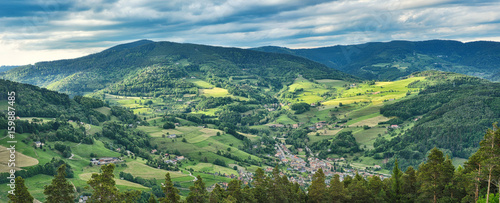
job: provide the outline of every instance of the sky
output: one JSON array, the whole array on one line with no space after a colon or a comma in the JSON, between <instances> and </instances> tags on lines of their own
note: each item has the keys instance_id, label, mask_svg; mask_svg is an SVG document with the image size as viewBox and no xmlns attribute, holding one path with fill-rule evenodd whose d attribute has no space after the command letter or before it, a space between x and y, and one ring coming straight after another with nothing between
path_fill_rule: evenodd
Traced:
<instances>
[{"instance_id":1,"label":"sky","mask_svg":"<svg viewBox=\"0 0 500 203\"><path fill-rule=\"evenodd\" d=\"M352 0L346 1L310 0L121 0L10 0L0 2L0 65L18 65L33 64L40 61L74 58L98 52L115 45L143 39L246 48L272 45L293 48L307 48L398 40L418 41L436 39L458 40L463 42L483 40L492 41L500 41L500 0L462 0L458 1L444 0Z\"/></svg>"}]
</instances>

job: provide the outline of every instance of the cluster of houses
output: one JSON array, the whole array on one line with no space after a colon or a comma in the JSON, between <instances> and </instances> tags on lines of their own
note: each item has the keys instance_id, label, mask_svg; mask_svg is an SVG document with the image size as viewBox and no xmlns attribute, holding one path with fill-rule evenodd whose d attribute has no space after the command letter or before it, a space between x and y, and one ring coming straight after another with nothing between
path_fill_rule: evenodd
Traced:
<instances>
[{"instance_id":1,"label":"cluster of houses","mask_svg":"<svg viewBox=\"0 0 500 203\"><path fill-rule=\"evenodd\" d=\"M327 127L327 122L325 121L320 121L316 123L309 127L307 128L312 131L324 128L326 125Z\"/></svg>"},{"instance_id":2,"label":"cluster of houses","mask_svg":"<svg viewBox=\"0 0 500 203\"><path fill-rule=\"evenodd\" d=\"M165 155L164 153L164 158L163 158L165 163L170 164L175 164L173 165L178 164L176 163L185 159L185 157L183 156L175 156L174 158L170 159L169 160L170 154L166 153Z\"/></svg>"},{"instance_id":3,"label":"cluster of houses","mask_svg":"<svg viewBox=\"0 0 500 203\"><path fill-rule=\"evenodd\" d=\"M355 171L351 169L348 169L344 172L334 172L332 162L344 162L345 160L343 157L339 158L328 158L324 160L314 157L309 157L308 160L309 164L303 159L291 153L291 151L283 144L276 144L275 147L277 152L275 155L281 162L289 166L287 169L289 171L295 171L304 173L308 173L308 177L304 177L300 176L296 177L290 177L290 181L300 183L298 184L303 185L308 182L309 184L312 179L313 174L321 168L326 177L331 176L338 174L342 181L344 177L349 176L353 177L357 171L359 175L365 177L370 177L376 175L382 179L390 177L386 175L377 174L367 170L359 170ZM380 170L382 166L376 165L370 168L374 170ZM272 172L273 168L269 167L264 171L268 172Z\"/></svg>"},{"instance_id":4,"label":"cluster of houses","mask_svg":"<svg viewBox=\"0 0 500 203\"><path fill-rule=\"evenodd\" d=\"M102 158L98 158L100 159L93 158L91 159L91 163L94 165L106 165L106 164L122 162L123 160L119 159L121 158L113 157L106 157Z\"/></svg>"}]
</instances>

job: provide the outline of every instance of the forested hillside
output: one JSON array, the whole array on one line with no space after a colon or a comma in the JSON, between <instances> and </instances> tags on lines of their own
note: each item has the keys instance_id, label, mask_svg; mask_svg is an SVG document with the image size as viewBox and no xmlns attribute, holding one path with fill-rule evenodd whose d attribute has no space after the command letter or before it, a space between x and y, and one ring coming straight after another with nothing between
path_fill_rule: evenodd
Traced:
<instances>
[{"instance_id":1,"label":"forested hillside","mask_svg":"<svg viewBox=\"0 0 500 203\"><path fill-rule=\"evenodd\" d=\"M0 90L5 93L0 95L0 102L7 102L8 96L7 92L15 92L16 116L25 117L41 117L58 118L62 116L63 118L78 121L90 122L89 120L102 122L102 121L106 120L106 116L91 109L101 107L105 105L103 101L85 97L76 97L72 100L68 95L31 85L14 82L6 80L0 79ZM3 111L7 109L6 108L1 110ZM6 104L2 104L3 107Z\"/></svg>"},{"instance_id":2,"label":"forested hillside","mask_svg":"<svg viewBox=\"0 0 500 203\"><path fill-rule=\"evenodd\" d=\"M255 48L254 50L277 53L284 53L304 57L324 64L329 67L367 79L386 80L393 80L410 74L417 71L433 70L437 70L460 73L483 78L494 81L500 81L500 43L483 41L463 43L458 41L432 40L428 41L415 42L407 41L376 42L354 45L342 45L327 47L304 49L290 49L282 47L271 47L273 46Z\"/></svg>"},{"instance_id":3,"label":"forested hillside","mask_svg":"<svg viewBox=\"0 0 500 203\"><path fill-rule=\"evenodd\" d=\"M395 116L401 120L416 121L413 127L402 133L403 135L390 140L380 138L376 140L375 152L382 152L388 157L393 157L389 164L389 168L396 157L400 160L400 165L405 167L411 165L415 166L422 161L428 151L434 147L438 147L452 157L467 158L475 152L485 131L491 124L500 120L500 84L487 82L477 78L466 77L442 82L443 83L423 89L416 97L385 106L380 111L383 115L388 117ZM419 86L418 82L411 85Z\"/></svg>"},{"instance_id":4,"label":"forested hillside","mask_svg":"<svg viewBox=\"0 0 500 203\"><path fill-rule=\"evenodd\" d=\"M334 79L354 79L349 75L329 68L321 64L295 56L280 54L271 54L250 50L168 42L154 42L145 40L117 46L98 53L75 59L46 62L40 62L33 65L24 66L13 69L2 74L3 78L44 87L73 95L82 94L99 90L112 86L110 90L125 95L148 94L162 87L163 91L167 91L164 86L175 92L177 88L193 87L180 79L184 78L199 77L214 79L218 78L241 77L245 79L254 79L258 81L257 85L269 88L281 89L283 82L291 82L298 74L306 78L317 79L329 78ZM153 73L155 77L151 77Z\"/></svg>"}]
</instances>

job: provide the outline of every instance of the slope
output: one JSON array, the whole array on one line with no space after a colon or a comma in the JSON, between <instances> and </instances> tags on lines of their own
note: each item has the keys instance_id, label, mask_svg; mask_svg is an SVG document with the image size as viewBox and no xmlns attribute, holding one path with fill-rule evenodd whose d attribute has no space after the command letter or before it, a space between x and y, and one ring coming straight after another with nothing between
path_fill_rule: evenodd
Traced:
<instances>
[{"instance_id":1,"label":"slope","mask_svg":"<svg viewBox=\"0 0 500 203\"><path fill-rule=\"evenodd\" d=\"M299 57L281 54L267 53L243 49L219 47L191 44L184 44L169 42L154 42L146 40L142 40L135 42L116 46L101 52L83 57L74 59L45 62L40 62L33 65L18 67L3 73L0 77L20 82L32 84L73 95L82 94L99 90L115 85L112 89L123 94L131 94L139 91L144 93L149 92L159 86L171 88L191 88L190 83L179 81L183 78L201 76L213 79L237 76L259 80L258 85L280 89L283 82L290 82L299 74L307 78L313 78L354 79L349 75L329 68L321 64ZM142 87L134 87L132 92L122 90L138 83L152 85L152 89L142 90ZM156 76L151 79L152 73Z\"/></svg>"},{"instance_id":2,"label":"slope","mask_svg":"<svg viewBox=\"0 0 500 203\"><path fill-rule=\"evenodd\" d=\"M437 70L460 73L496 81L500 81L500 69L498 65L500 61L500 42L487 42L483 41L463 43L458 41L431 40L416 42L404 41L376 42L354 45L324 47L308 49L290 49L282 47L272 47L272 46L256 48L254 50L277 53L282 53L291 54L304 57L324 64L330 67L367 79L390 80L394 80L400 77L405 76L417 71L433 70Z\"/></svg>"}]
</instances>

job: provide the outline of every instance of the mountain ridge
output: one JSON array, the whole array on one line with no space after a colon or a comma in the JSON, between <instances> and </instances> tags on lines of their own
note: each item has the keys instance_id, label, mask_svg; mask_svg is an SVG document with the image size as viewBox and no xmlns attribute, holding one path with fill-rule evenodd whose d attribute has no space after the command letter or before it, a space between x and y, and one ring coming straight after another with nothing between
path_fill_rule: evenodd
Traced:
<instances>
[{"instance_id":1,"label":"mountain ridge","mask_svg":"<svg viewBox=\"0 0 500 203\"><path fill-rule=\"evenodd\" d=\"M154 42L147 40L140 40L135 42L115 46L101 52L78 58L46 62L39 62L34 65L23 66L1 73L1 77L6 79L40 86L74 95L103 89L128 77L133 77L135 72L147 67L158 66L166 67L170 71L180 71L184 77L191 76L193 71L205 74L214 74L214 76L253 76L271 81L277 78L281 81L274 81L274 86L280 89L280 83L285 81L289 82L299 74L311 78L356 79L352 76L329 68L319 63L295 56L280 54L271 54L252 50L170 42ZM189 71L184 68L189 67Z\"/></svg>"},{"instance_id":2,"label":"mountain ridge","mask_svg":"<svg viewBox=\"0 0 500 203\"><path fill-rule=\"evenodd\" d=\"M408 41L398 40L387 42L372 42L354 45L340 45L314 48L300 49L291 49L284 47L277 47L271 46L252 48L254 50L277 53L285 53L303 57L324 64L330 68L334 68L365 79L388 80L393 80L410 74L414 72L428 70L437 70L455 72L483 78L495 81L500 80L500 67L497 65L500 60L500 42L485 41L465 42L449 40Z\"/></svg>"}]
</instances>

